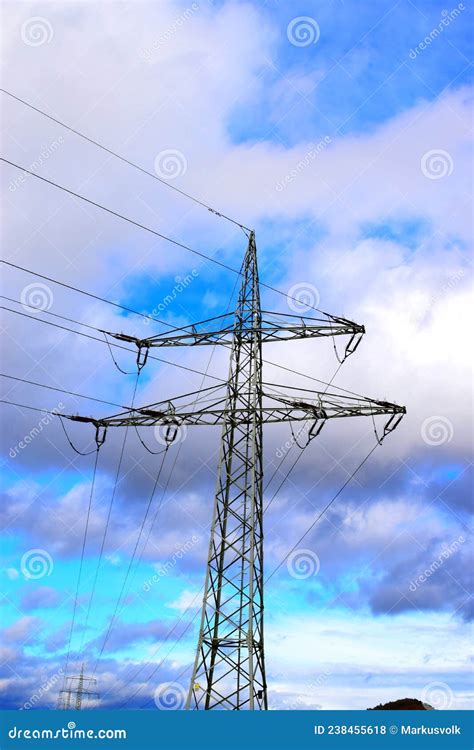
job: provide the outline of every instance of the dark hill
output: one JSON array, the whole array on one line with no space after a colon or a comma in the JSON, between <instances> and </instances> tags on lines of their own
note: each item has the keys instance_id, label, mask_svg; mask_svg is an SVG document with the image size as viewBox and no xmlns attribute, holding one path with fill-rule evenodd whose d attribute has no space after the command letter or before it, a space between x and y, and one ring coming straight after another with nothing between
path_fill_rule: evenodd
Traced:
<instances>
[{"instance_id":1,"label":"dark hill","mask_svg":"<svg viewBox=\"0 0 474 750\"><path fill-rule=\"evenodd\" d=\"M425 704L417 699L409 698L405 698L378 705L376 707L367 709L368 710L435 710L429 704Z\"/></svg>"}]
</instances>

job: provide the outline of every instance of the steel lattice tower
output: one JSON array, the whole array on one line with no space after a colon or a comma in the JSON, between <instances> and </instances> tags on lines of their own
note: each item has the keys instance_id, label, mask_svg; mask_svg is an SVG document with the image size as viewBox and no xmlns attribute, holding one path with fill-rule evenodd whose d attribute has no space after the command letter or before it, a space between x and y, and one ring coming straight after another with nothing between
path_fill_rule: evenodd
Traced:
<instances>
[{"instance_id":1,"label":"steel lattice tower","mask_svg":"<svg viewBox=\"0 0 474 750\"><path fill-rule=\"evenodd\" d=\"M222 345L231 350L227 383L200 390L206 397L206 406L198 408L189 403L189 394L141 407L134 407L105 419L73 415L61 415L71 420L92 423L96 430L97 448L103 445L108 427L148 427L165 426L168 444L173 443L180 425L222 425L222 435L198 645L186 707L192 709L268 709L265 670L263 622L263 425L269 423L310 422L307 441L317 436L328 419L361 416L389 415L379 442L398 425L406 410L397 404L361 397L345 397L335 392L316 392L269 384L262 381L262 343L322 337L350 336L345 348L345 358L355 351L365 331L364 327L344 318L322 313L321 318L261 311L255 235L251 232L240 274L242 278L236 311L230 323L225 323L228 314L142 339L121 333L103 332L108 335L137 346L137 371L144 367L151 347L185 347Z\"/></svg>"},{"instance_id":2,"label":"steel lattice tower","mask_svg":"<svg viewBox=\"0 0 474 750\"><path fill-rule=\"evenodd\" d=\"M235 317L220 454L199 640L187 706L207 709L217 706L234 709L249 708L267 708L263 637L263 544L262 387L261 315L255 237L252 232L242 268L242 282ZM236 420L234 415L238 408L245 418Z\"/></svg>"},{"instance_id":3,"label":"steel lattice tower","mask_svg":"<svg viewBox=\"0 0 474 750\"><path fill-rule=\"evenodd\" d=\"M82 665L80 675L76 676L66 677L64 682L64 686L60 691L58 702L58 708L81 710L84 697L89 698L99 698L99 694L90 688L96 687L97 681L95 678L84 676L84 665Z\"/></svg>"}]
</instances>

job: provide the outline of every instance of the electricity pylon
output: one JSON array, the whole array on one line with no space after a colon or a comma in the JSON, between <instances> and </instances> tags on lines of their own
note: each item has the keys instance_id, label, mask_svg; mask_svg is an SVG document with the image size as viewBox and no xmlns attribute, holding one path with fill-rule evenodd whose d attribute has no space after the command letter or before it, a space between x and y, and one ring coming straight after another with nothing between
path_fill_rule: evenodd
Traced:
<instances>
[{"instance_id":1,"label":"electricity pylon","mask_svg":"<svg viewBox=\"0 0 474 750\"><path fill-rule=\"evenodd\" d=\"M231 348L228 382L199 391L206 394L206 406L200 409L198 402L189 404L191 394L127 411L102 419L73 416L69 418L94 424L101 442L108 427L128 425L145 426L167 425L167 440L171 443L181 425L222 425L221 444L197 652L186 707L192 709L268 709L265 671L263 617L263 427L264 423L311 421L308 439L315 437L328 419L339 417L389 415L382 437L395 429L406 409L391 403L363 398L345 398L333 393L311 393L303 398L295 398L287 389L263 382L262 373L262 343L326 336L349 335L345 356L354 352L364 332L363 327L345 319L324 314L322 318L261 311L255 235L252 231L241 271L242 279L237 307L232 320L226 315L144 339L139 339L120 333L103 332L120 340L134 343L138 347L137 364L141 368L151 347L211 345L219 344Z\"/></svg>"},{"instance_id":2,"label":"electricity pylon","mask_svg":"<svg viewBox=\"0 0 474 750\"><path fill-rule=\"evenodd\" d=\"M83 697L92 698L99 698L99 694L91 689L97 684L97 679L84 676L84 666L82 663L81 671L79 676L65 677L65 687L60 690L58 708L81 710L82 706Z\"/></svg>"}]
</instances>

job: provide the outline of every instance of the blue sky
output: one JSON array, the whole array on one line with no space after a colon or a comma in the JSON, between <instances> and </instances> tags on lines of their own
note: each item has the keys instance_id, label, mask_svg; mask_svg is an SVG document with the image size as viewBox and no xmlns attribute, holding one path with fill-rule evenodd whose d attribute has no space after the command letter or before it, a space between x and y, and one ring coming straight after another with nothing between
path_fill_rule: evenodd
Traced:
<instances>
[{"instance_id":1,"label":"blue sky","mask_svg":"<svg viewBox=\"0 0 474 750\"><path fill-rule=\"evenodd\" d=\"M264 308L292 312L285 294L302 285L315 305L366 325L368 335L337 375L334 385L407 405L407 416L299 548L311 571L300 577L285 562L266 588L266 640L270 706L274 708L364 708L411 694L443 707L468 708L471 702L470 497L471 489L470 364L463 327L471 292L470 135L472 21L468 7L432 2L238 3L6 4L4 87L257 231L261 280L284 291L283 296L261 288ZM129 433L87 630L82 634L124 434L113 429L100 453L71 650L70 669L92 672L121 588L127 593L96 671L103 705L157 709L154 693L171 682L187 690L197 637L197 620L211 515L219 435L213 428L190 428L166 463L130 578L125 577L159 462ZM2 404L3 437L2 703L18 709L64 668L94 459L73 453L57 421L27 410ZM5 258L177 326L219 314L235 303L235 275L30 178L18 183L20 172L4 163L1 175L9 213L4 232ZM242 231L2 94L5 157L236 268L240 266L247 241ZM38 321L4 313L5 373L122 404L130 403L135 378L117 372L105 345L38 323L52 312L103 329L145 336L165 328L9 267L3 275L8 297L44 306ZM373 426L364 420L334 421L307 450L266 516L266 566L270 574L374 443ZM194 370L226 377L226 352L161 350L156 355L188 369L150 360L140 378L137 402L149 403L199 388L203 380ZM268 345L265 358L327 382L337 368L330 340ZM114 413L114 407L3 379L4 399L43 408L99 415ZM277 486L280 456L291 447L282 472L299 455L287 427L266 430L265 459L268 500ZM268 365L268 380L296 387L318 388L315 383ZM70 426L72 442L85 451L94 436L86 425ZM54 707L60 678L34 702L35 707ZM41 576L28 575L28 559L39 549ZM162 445L152 429L139 435L156 452ZM119 365L133 372L133 356L117 351ZM163 159L170 150L176 174L166 172Z\"/></svg>"}]
</instances>

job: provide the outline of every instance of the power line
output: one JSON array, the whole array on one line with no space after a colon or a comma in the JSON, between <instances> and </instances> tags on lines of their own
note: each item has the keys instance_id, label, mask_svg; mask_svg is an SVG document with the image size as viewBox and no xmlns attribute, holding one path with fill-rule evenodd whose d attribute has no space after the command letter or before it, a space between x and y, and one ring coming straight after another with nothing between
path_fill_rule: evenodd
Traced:
<instances>
[{"instance_id":1,"label":"power line","mask_svg":"<svg viewBox=\"0 0 474 750\"><path fill-rule=\"evenodd\" d=\"M174 328L171 324L148 315L134 309L109 300L93 293L80 289L74 286L32 270L13 263L4 259L0 259L0 262L29 274L82 294L123 310L169 327Z\"/></svg>"},{"instance_id":2,"label":"power line","mask_svg":"<svg viewBox=\"0 0 474 750\"><path fill-rule=\"evenodd\" d=\"M148 682L152 679L159 670L165 661L186 634L200 613L198 610L188 623L180 635L173 644L161 662L157 665L148 678ZM190 665L186 665L186 666L180 673L177 677L177 681L181 678L184 673L188 670ZM148 705L153 699L151 699L144 705Z\"/></svg>"},{"instance_id":3,"label":"power line","mask_svg":"<svg viewBox=\"0 0 474 750\"><path fill-rule=\"evenodd\" d=\"M53 278L3 259L0 259L0 262L29 274L82 294L93 298L123 310L168 327L174 332L180 332L190 326L181 326L177 327L167 322L112 301L108 299ZM51 315L55 315L62 318L96 330L102 330L93 326L62 316L41 309L40 307L28 304L8 297L4 295L0 295L0 297L34 309L38 309ZM199 325L219 319L225 318L229 313L226 313L221 315L199 321L193 325Z\"/></svg>"},{"instance_id":4,"label":"power line","mask_svg":"<svg viewBox=\"0 0 474 750\"><path fill-rule=\"evenodd\" d=\"M89 500L84 531L80 562L75 594L69 637L69 641L64 672L64 686L67 678L67 669L72 645L72 641L79 593L84 559L86 545L94 490L97 468L99 452L99 445L96 446L95 457L93 470L93 474L89 496Z\"/></svg>"},{"instance_id":5,"label":"power line","mask_svg":"<svg viewBox=\"0 0 474 750\"><path fill-rule=\"evenodd\" d=\"M277 566L265 580L266 584L274 576L284 563L292 552L296 549L315 526L339 496L345 488L352 480L363 466L378 446L381 443L377 442L344 483L334 496L327 504L297 541L285 555Z\"/></svg>"},{"instance_id":6,"label":"power line","mask_svg":"<svg viewBox=\"0 0 474 750\"><path fill-rule=\"evenodd\" d=\"M45 415L58 416L58 412L53 411L36 407L29 405L23 404L5 399L0 399L0 403L37 412Z\"/></svg>"},{"instance_id":7,"label":"power line","mask_svg":"<svg viewBox=\"0 0 474 750\"><path fill-rule=\"evenodd\" d=\"M0 160L26 173L79 199L116 217L121 219L170 243L177 247L188 251L233 273L242 276L242 272L232 267L225 263L194 249L187 245L178 241L105 206L76 192L25 168L1 156ZM277 288L260 281L259 285L283 296L287 299L291 299L301 304L300 300ZM305 303L306 307L321 313L331 318L330 314L314 306Z\"/></svg>"},{"instance_id":8,"label":"power line","mask_svg":"<svg viewBox=\"0 0 474 750\"><path fill-rule=\"evenodd\" d=\"M108 213L150 233L176 246L186 250L204 259L214 263L234 273L240 274L240 272L222 262L215 259L180 242L149 227L119 213L70 189L44 177L0 156L0 160L38 179L96 207Z\"/></svg>"},{"instance_id":9,"label":"power line","mask_svg":"<svg viewBox=\"0 0 474 750\"><path fill-rule=\"evenodd\" d=\"M132 565L134 561L140 540L142 535L160 478L168 451L166 450L163 455L152 490L146 508L137 539L135 543L134 549L128 565L126 573L116 605L103 642L93 670L92 675L95 675L98 664L104 651L117 615L122 596L129 576Z\"/></svg>"},{"instance_id":10,"label":"power line","mask_svg":"<svg viewBox=\"0 0 474 750\"><path fill-rule=\"evenodd\" d=\"M20 305L24 308L26 308L40 312L67 322L73 323L97 332L102 333L104 332L96 327L78 320L49 311L51 310L44 309L40 306L33 305L14 298L9 297L5 295L0 295L0 298L13 303Z\"/></svg>"},{"instance_id":11,"label":"power line","mask_svg":"<svg viewBox=\"0 0 474 750\"><path fill-rule=\"evenodd\" d=\"M121 597L124 603L132 586L135 576L146 549L153 529L160 511L170 482L182 449L183 443L180 443L177 451L167 479L162 491L160 499L150 523L146 537L136 562L134 571L130 577L129 584L124 594L123 589L118 601L117 606L120 602ZM197 392L188 395L197 395L192 404L192 408L194 409L200 399L200 393L202 393L204 382L216 350L217 345L215 344L211 348L211 352L209 356L205 372L204 371L200 387ZM237 284L237 280L236 280L227 306L227 310L223 317L225 316L230 308ZM118 612L119 617L123 609L123 603L121 608ZM125 445L125 439L122 448L122 456ZM88 616L89 614L91 601L90 600L89 605ZM98 662L97 661L94 671L96 671ZM137 544L137 546L141 536L141 531L139 537ZM154 495L156 487L156 483L153 492ZM127 577L124 582L124 588L126 583ZM111 507L110 506L109 515L110 519L110 515ZM165 455L162 460L162 463L165 459ZM118 469L116 480L118 479ZM169 446L164 450L167 451ZM105 541L105 535L104 537L104 543ZM134 399L132 399L133 404ZM128 427L126 429L128 432ZM111 627L109 627L110 632Z\"/></svg>"},{"instance_id":12,"label":"power line","mask_svg":"<svg viewBox=\"0 0 474 750\"><path fill-rule=\"evenodd\" d=\"M6 89L0 88L0 91L64 128L122 161L156 180L162 184L194 202L217 216L226 220L247 231L251 231L248 227L215 209L204 202L181 189L176 186L172 185L164 179L159 177L156 173L151 172L132 161L77 130L58 119L52 116Z\"/></svg>"},{"instance_id":13,"label":"power line","mask_svg":"<svg viewBox=\"0 0 474 750\"><path fill-rule=\"evenodd\" d=\"M124 433L118 465L116 472L111 498L108 509L106 521L102 538L98 561L95 571L91 595L89 599L85 622L82 633L80 647L80 651L82 651L86 629L89 621L90 613L96 589L97 582L102 560L113 507L125 450L129 427L127 426ZM133 409L135 401L141 371L138 369L132 394L131 404Z\"/></svg>"},{"instance_id":14,"label":"power line","mask_svg":"<svg viewBox=\"0 0 474 750\"><path fill-rule=\"evenodd\" d=\"M88 328L97 332L104 333L101 329L71 318L54 313L48 310L43 310L39 307L27 304L13 298L8 297L0 294L0 298L33 309L38 310L43 313ZM293 374L313 381L326 386L332 385L333 377L329 383L310 375L269 360L263 358L262 361L265 363ZM203 372L153 355L149 355L150 358L156 361L190 371L222 382L227 382L223 379ZM78 335L85 336L101 343L133 353L136 353L127 347L95 337L90 336L66 327L60 326L56 326L62 329ZM32 319L50 325L55 325L34 316L29 316L9 308L0 306L0 308ZM366 399L363 395L333 384L333 388L356 397Z\"/></svg>"},{"instance_id":15,"label":"power line","mask_svg":"<svg viewBox=\"0 0 474 750\"><path fill-rule=\"evenodd\" d=\"M12 309L1 305L0 308L10 312L62 330L96 341L102 344L107 344L107 342L103 339L89 335L49 321L18 311ZM204 374L199 370L151 355L149 355L150 358L168 365L192 372L201 375ZM137 353L130 349L122 345L109 342L111 346L121 349L130 353ZM226 381L216 376L208 374L207 377L217 380L221 382L226 382Z\"/></svg>"},{"instance_id":16,"label":"power line","mask_svg":"<svg viewBox=\"0 0 474 750\"><path fill-rule=\"evenodd\" d=\"M126 410L130 408L117 403L108 401L95 397L90 396L51 386L22 378L4 373L0 373L0 377L1 377L46 389L66 394L67 395L97 402L107 405L118 407Z\"/></svg>"},{"instance_id":17,"label":"power line","mask_svg":"<svg viewBox=\"0 0 474 750\"><path fill-rule=\"evenodd\" d=\"M309 439L305 445L301 450L292 466L285 476L263 511L266 512L278 494L281 488L288 478L300 459L304 451L308 446L311 441ZM267 490L275 476L279 471L289 454L289 450L281 459L278 465L275 469L266 485ZM324 393L327 393L328 388L330 387L342 366L342 363L340 362L329 382L326 386ZM294 440L294 444L298 444L297 439L305 429L305 425L304 423Z\"/></svg>"},{"instance_id":18,"label":"power line","mask_svg":"<svg viewBox=\"0 0 474 750\"><path fill-rule=\"evenodd\" d=\"M167 653L147 678L147 683L149 683L152 678L161 667L170 654L182 639L199 614L199 608L197 611L180 635L174 642L172 646ZM202 585L201 588L193 598L188 606L168 633L164 640L165 643L173 633L189 611L194 605L197 599L202 592L204 587ZM129 703L141 691L142 687L141 686L119 706L120 709ZM137 671L128 678L128 682L134 681L142 669L147 666L148 661L140 667ZM162 643L153 653L152 658L160 650Z\"/></svg>"},{"instance_id":19,"label":"power line","mask_svg":"<svg viewBox=\"0 0 474 750\"><path fill-rule=\"evenodd\" d=\"M286 371L290 373L313 381L323 385L328 386L332 385L332 387L340 391L359 398L366 399L363 395L336 385L332 383L333 377L329 383L328 383L306 373L303 373L292 368L287 367L272 361L266 359L262 360L267 364L278 368Z\"/></svg>"},{"instance_id":20,"label":"power line","mask_svg":"<svg viewBox=\"0 0 474 750\"><path fill-rule=\"evenodd\" d=\"M284 476L278 487L267 504L264 509L265 514L268 510L268 509L273 502L280 491L282 487L287 480L301 458L304 452L309 445L309 441L300 451L295 460L287 472ZM268 484L270 484L276 474L279 470L284 460L288 454L286 454L281 461L279 465L275 470L270 478Z\"/></svg>"}]
</instances>

